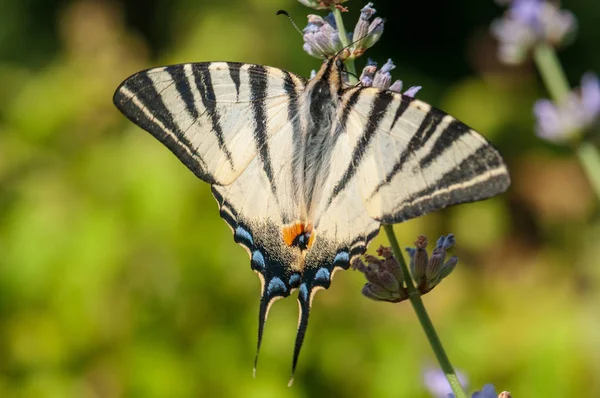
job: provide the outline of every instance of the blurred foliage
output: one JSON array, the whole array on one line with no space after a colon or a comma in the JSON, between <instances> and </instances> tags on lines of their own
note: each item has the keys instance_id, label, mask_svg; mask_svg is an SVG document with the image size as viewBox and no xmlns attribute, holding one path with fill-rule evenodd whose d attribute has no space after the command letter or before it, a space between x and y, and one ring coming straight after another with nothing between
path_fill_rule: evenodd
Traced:
<instances>
[{"instance_id":1,"label":"blurred foliage","mask_svg":"<svg viewBox=\"0 0 600 398\"><path fill-rule=\"evenodd\" d=\"M276 303L266 329L257 378L251 378L256 337L259 281L250 270L246 253L234 243L206 184L200 182L166 149L119 114L110 101L115 87L132 72L160 64L193 61L222 60L253 62L285 68L307 76L320 63L301 52L301 38L284 18L274 16L276 10L286 8L301 26L308 11L292 0L162 0L140 1L48 0L3 1L0 16L0 397L186 397L190 396L311 397L322 396L427 397L419 372L435 360L408 303L387 306L361 297L362 276L352 272L339 273L330 291L318 294L293 389L286 387L296 326L297 306L293 298ZM450 2L380 2L377 13L388 20L382 41L367 54L381 63L391 56L398 66L394 73L408 85L423 85L420 98L451 113L478 129L498 146L510 164L514 182L509 193L489 201L457 207L396 226L401 245L409 245L423 232L433 240L442 233L455 232L460 263L451 277L424 298L453 363L467 375L474 389L489 381L519 397L600 397L600 258L598 206L576 161L568 152L546 145L533 136L531 104L545 93L532 66L505 68L495 60L495 44L487 32L488 23L502 12L491 0L465 0ZM600 2L573 0L563 3L577 15L580 27L577 42L560 54L572 84L587 70L599 71ZM347 23L351 27L363 3L351 0ZM370 247L386 242L381 236Z\"/></svg>"}]
</instances>

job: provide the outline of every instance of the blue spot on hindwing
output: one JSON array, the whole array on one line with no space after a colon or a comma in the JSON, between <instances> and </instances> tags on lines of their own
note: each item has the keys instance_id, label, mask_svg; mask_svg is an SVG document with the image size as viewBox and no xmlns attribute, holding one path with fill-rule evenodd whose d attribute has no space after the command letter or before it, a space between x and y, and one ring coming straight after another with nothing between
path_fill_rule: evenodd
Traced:
<instances>
[{"instance_id":1,"label":"blue spot on hindwing","mask_svg":"<svg viewBox=\"0 0 600 398\"><path fill-rule=\"evenodd\" d=\"M334 265L336 265L339 263L345 264L349 262L349 256L348 252L344 251L341 251L337 253L334 259Z\"/></svg>"},{"instance_id":2,"label":"blue spot on hindwing","mask_svg":"<svg viewBox=\"0 0 600 398\"><path fill-rule=\"evenodd\" d=\"M267 288L267 292L270 296L271 295L278 293L284 293L288 290L287 289L283 281L278 277L273 277L269 283L268 287Z\"/></svg>"},{"instance_id":3,"label":"blue spot on hindwing","mask_svg":"<svg viewBox=\"0 0 600 398\"><path fill-rule=\"evenodd\" d=\"M256 268L257 270L262 271L265 269L265 260L263 255L259 250L255 250L252 254L252 263Z\"/></svg>"},{"instance_id":4,"label":"blue spot on hindwing","mask_svg":"<svg viewBox=\"0 0 600 398\"><path fill-rule=\"evenodd\" d=\"M253 239L251 235L247 230L240 226L239 226L235 229L235 233L234 235L236 239L236 242L241 243L247 246L248 247L250 247L254 245Z\"/></svg>"},{"instance_id":5,"label":"blue spot on hindwing","mask_svg":"<svg viewBox=\"0 0 600 398\"><path fill-rule=\"evenodd\" d=\"M293 287L297 287L299 283L301 278L299 274L296 273L291 275L289 281L289 285Z\"/></svg>"},{"instance_id":6,"label":"blue spot on hindwing","mask_svg":"<svg viewBox=\"0 0 600 398\"><path fill-rule=\"evenodd\" d=\"M308 289L305 282L300 285L299 292L299 294L302 300L306 301L308 296Z\"/></svg>"},{"instance_id":7,"label":"blue spot on hindwing","mask_svg":"<svg viewBox=\"0 0 600 398\"><path fill-rule=\"evenodd\" d=\"M330 275L330 273L328 269L326 268L320 268L317 272L314 279L316 280L314 281L321 281L325 282L329 281Z\"/></svg>"}]
</instances>

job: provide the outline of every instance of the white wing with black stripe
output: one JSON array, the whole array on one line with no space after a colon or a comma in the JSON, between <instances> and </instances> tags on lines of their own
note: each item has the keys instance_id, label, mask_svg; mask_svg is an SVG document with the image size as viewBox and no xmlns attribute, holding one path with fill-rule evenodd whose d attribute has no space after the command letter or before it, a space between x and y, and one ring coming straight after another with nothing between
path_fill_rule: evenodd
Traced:
<instances>
[{"instance_id":1,"label":"white wing with black stripe","mask_svg":"<svg viewBox=\"0 0 600 398\"><path fill-rule=\"evenodd\" d=\"M226 62L210 62L185 64L156 68L138 73L125 80L117 90L113 99L115 104L129 119L151 133L166 146L192 171L200 178L212 184L227 185L234 181L245 169L257 153L262 159L266 172L272 175L274 170L264 151L265 144L282 126L271 125L266 129L267 118L263 110L267 109L273 114L287 114L289 91L304 86L304 79L296 75L274 68L256 65Z\"/></svg>"},{"instance_id":2,"label":"white wing with black stripe","mask_svg":"<svg viewBox=\"0 0 600 398\"><path fill-rule=\"evenodd\" d=\"M338 196L361 195L369 216L384 224L397 223L456 204L485 199L505 191L511 182L505 162L496 149L479 134L453 117L421 101L394 92L359 87L347 91L342 99L347 117L339 128L346 133L345 142L341 140L333 150L334 156L344 164L337 174L330 176L329 197L321 203L320 214L325 218L336 201L343 202Z\"/></svg>"}]
</instances>

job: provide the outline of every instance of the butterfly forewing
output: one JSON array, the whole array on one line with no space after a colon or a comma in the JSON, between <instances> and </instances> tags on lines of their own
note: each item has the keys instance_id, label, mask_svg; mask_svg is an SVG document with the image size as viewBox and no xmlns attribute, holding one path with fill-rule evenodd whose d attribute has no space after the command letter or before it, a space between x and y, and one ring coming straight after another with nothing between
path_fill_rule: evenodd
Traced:
<instances>
[{"instance_id":1,"label":"butterfly forewing","mask_svg":"<svg viewBox=\"0 0 600 398\"><path fill-rule=\"evenodd\" d=\"M265 118L260 112L267 108L273 113L278 111L287 112L289 92L303 86L305 81L301 77L276 69L257 65L220 62L208 62L176 65L151 69L136 74L125 80L115 93L114 103L129 119L151 133L174 153L188 168L206 182L227 185L237 178L278 129L256 128L257 123L266 123Z\"/></svg>"},{"instance_id":2,"label":"butterfly forewing","mask_svg":"<svg viewBox=\"0 0 600 398\"><path fill-rule=\"evenodd\" d=\"M456 204L484 199L505 192L511 181L505 164L499 153L479 134L451 116L418 100L398 94L371 88L364 88L349 115L346 130L350 142L355 142L352 148L347 148L354 153L351 161L347 163L337 186L333 188L329 204L349 186L349 179L356 179L369 215L374 219L387 224L396 223ZM344 95L349 98L354 92L350 90Z\"/></svg>"}]
</instances>

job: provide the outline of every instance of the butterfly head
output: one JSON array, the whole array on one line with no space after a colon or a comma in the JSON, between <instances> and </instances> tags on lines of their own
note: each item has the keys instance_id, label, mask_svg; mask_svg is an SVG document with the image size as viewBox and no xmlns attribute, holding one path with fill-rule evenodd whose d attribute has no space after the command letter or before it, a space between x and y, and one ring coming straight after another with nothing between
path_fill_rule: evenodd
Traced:
<instances>
[{"instance_id":1,"label":"butterfly head","mask_svg":"<svg viewBox=\"0 0 600 398\"><path fill-rule=\"evenodd\" d=\"M343 89L343 81L344 63L340 56L336 56L325 60L316 75L311 80L309 84L313 90L306 89L319 97L330 97L337 98Z\"/></svg>"}]
</instances>

